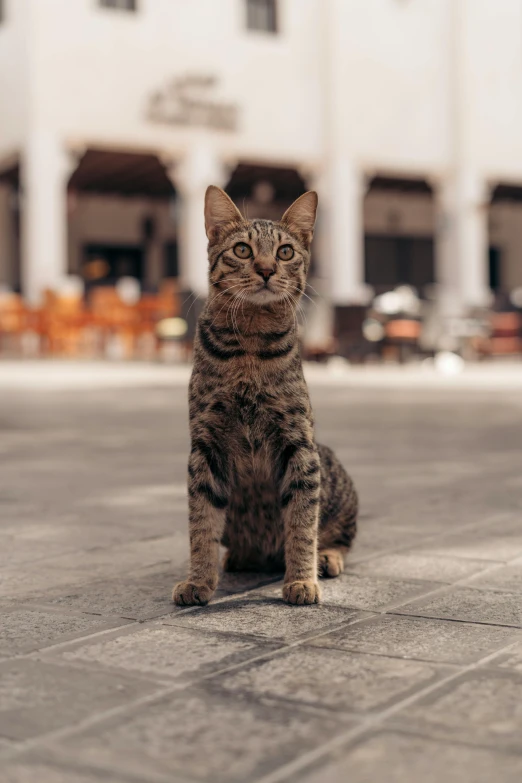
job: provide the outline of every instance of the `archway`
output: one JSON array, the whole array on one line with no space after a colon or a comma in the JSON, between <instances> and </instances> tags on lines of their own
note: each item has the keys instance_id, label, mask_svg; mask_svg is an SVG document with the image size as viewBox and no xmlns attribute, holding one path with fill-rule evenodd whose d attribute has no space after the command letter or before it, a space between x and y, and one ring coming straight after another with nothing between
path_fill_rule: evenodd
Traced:
<instances>
[{"instance_id":1,"label":"archway","mask_svg":"<svg viewBox=\"0 0 522 783\"><path fill-rule=\"evenodd\" d=\"M136 277L144 290L155 291L164 277L178 277L177 234L175 207L176 192L164 165L156 155L94 149L88 149L82 156L68 183L68 272L82 276L88 286L113 284L122 276Z\"/></svg>"},{"instance_id":2,"label":"archway","mask_svg":"<svg viewBox=\"0 0 522 783\"><path fill-rule=\"evenodd\" d=\"M365 281L379 294L403 284L413 286L422 297L428 287L435 282L435 252L434 245L435 223L435 203L432 189L425 179L379 176L371 178L364 202L364 233Z\"/></svg>"}]
</instances>

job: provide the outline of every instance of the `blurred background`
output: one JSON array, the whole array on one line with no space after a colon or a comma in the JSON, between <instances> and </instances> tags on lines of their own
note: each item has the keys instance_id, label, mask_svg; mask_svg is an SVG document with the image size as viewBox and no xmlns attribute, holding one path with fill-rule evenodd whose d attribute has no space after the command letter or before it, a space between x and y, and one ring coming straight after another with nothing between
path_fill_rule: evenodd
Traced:
<instances>
[{"instance_id":1,"label":"blurred background","mask_svg":"<svg viewBox=\"0 0 522 783\"><path fill-rule=\"evenodd\" d=\"M337 354L353 362L406 362L450 353L468 362L486 357L519 357L522 350L522 134L522 2L516 0L108 0L0 0L0 350L2 356L52 356L189 360L196 317L204 300L207 283L206 241L203 224L203 193L210 182L222 186L247 216L276 218L307 188L319 191L320 207L302 337L305 358L323 360Z\"/></svg>"},{"instance_id":2,"label":"blurred background","mask_svg":"<svg viewBox=\"0 0 522 783\"><path fill-rule=\"evenodd\" d=\"M522 117L522 0L0 0L0 778L3 783L369 783L520 783L522 779ZM178 609L171 601L173 583L186 578L189 556L187 466L190 443L187 391L195 326L207 293L207 257L203 213L204 192L210 183L223 187L246 216L276 218L307 188L319 191L319 207L310 278L300 317L302 349L319 442L330 445L355 481L361 504L358 538L339 579L322 580L322 606L285 606L277 574L221 574L216 598L206 609Z\"/></svg>"}]
</instances>

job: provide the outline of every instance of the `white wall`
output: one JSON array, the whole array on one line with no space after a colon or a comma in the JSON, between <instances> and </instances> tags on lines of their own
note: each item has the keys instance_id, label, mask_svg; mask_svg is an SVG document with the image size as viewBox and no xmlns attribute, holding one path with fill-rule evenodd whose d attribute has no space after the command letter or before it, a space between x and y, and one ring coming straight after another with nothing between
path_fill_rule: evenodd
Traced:
<instances>
[{"instance_id":1,"label":"white wall","mask_svg":"<svg viewBox=\"0 0 522 783\"><path fill-rule=\"evenodd\" d=\"M520 131L522 124L522 1L515 0L458 0L462 3L461 44L464 92L462 98L465 108L461 113L465 131L465 145L462 151L472 165L482 171L486 177L495 182L500 180L521 182L522 178L522 135Z\"/></svg>"},{"instance_id":2,"label":"white wall","mask_svg":"<svg viewBox=\"0 0 522 783\"><path fill-rule=\"evenodd\" d=\"M450 146L449 107L449 72L448 41L450 17L448 0L354 0L330 0L329 38L330 76L332 85L331 106L333 143L368 171L426 172L441 170L446 166Z\"/></svg>"},{"instance_id":3,"label":"white wall","mask_svg":"<svg viewBox=\"0 0 522 783\"><path fill-rule=\"evenodd\" d=\"M30 28L28 24L28 11L30 0L4 0L4 20L0 25L0 166L8 165L13 157L18 151L28 130L29 120L29 84L28 79L31 62L31 52L29 44Z\"/></svg>"},{"instance_id":4,"label":"white wall","mask_svg":"<svg viewBox=\"0 0 522 783\"><path fill-rule=\"evenodd\" d=\"M240 127L238 133L212 133L213 144L233 157L309 162L321 160L331 144L367 170L422 173L445 172L452 163L455 82L464 111L458 110L464 142L459 149L466 163L493 179L522 180L522 0L280 0L280 34L274 36L245 30L244 0L141 0L136 14L100 8L97 0L6 0L6 21L0 27L0 158L19 146L28 132L53 131L63 140L177 151L191 145L203 131L155 125L145 118L148 96L172 77L189 71L214 73L221 79L220 96L240 106ZM460 33L457 57L452 43L452 24L457 19Z\"/></svg>"},{"instance_id":5,"label":"white wall","mask_svg":"<svg viewBox=\"0 0 522 783\"><path fill-rule=\"evenodd\" d=\"M244 29L244 4L238 0L140 0L138 13L126 13L98 7L96 0L32 0L33 25L38 34L33 77L37 83L35 93L37 122L54 129L65 140L169 150L184 149L205 132L155 124L146 119L147 98L173 77L189 72L214 74L220 78L219 94L227 102L237 103L240 113L239 133L215 132L211 137L218 148L240 155L296 160L317 154L320 120L313 108L318 103L319 77L316 64L319 42L316 35L319 0L287 0L281 4L281 34L274 36L249 32Z\"/></svg>"},{"instance_id":6,"label":"white wall","mask_svg":"<svg viewBox=\"0 0 522 783\"><path fill-rule=\"evenodd\" d=\"M220 95L240 108L240 125L238 133L212 133L213 144L233 157L302 162L319 161L328 145L339 140L349 156L369 168L424 172L443 168L449 149L449 0L279 0L280 34L272 35L245 30L244 0L140 0L138 14L100 8L96 0L20 0L31 10L25 21L32 56L24 59L31 64L32 126L55 130L63 140L169 150L187 148L202 131L156 125L145 118L148 96L173 77L190 71L215 73L221 79Z\"/></svg>"}]
</instances>

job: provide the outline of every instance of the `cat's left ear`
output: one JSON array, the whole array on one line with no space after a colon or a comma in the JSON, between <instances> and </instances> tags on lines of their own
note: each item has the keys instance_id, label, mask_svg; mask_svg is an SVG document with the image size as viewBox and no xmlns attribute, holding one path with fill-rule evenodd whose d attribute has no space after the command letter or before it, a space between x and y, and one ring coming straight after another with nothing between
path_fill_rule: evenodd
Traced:
<instances>
[{"instance_id":1,"label":"cat's left ear","mask_svg":"<svg viewBox=\"0 0 522 783\"><path fill-rule=\"evenodd\" d=\"M210 242L215 241L222 227L229 224L240 223L243 221L243 217L235 205L226 193L220 188L211 185L207 188L205 196L205 206L204 210L205 220L205 227L208 238Z\"/></svg>"},{"instance_id":2,"label":"cat's left ear","mask_svg":"<svg viewBox=\"0 0 522 783\"><path fill-rule=\"evenodd\" d=\"M318 203L318 197L316 191L309 191L298 198L285 212L280 222L292 232L301 236L308 246L312 241Z\"/></svg>"}]
</instances>

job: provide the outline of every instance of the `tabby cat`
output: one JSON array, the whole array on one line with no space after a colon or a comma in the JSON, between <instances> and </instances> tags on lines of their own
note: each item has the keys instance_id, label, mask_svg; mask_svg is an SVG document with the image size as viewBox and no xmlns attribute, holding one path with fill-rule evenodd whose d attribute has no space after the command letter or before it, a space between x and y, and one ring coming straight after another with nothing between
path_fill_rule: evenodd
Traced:
<instances>
[{"instance_id":1,"label":"tabby cat","mask_svg":"<svg viewBox=\"0 0 522 783\"><path fill-rule=\"evenodd\" d=\"M173 601L183 606L207 604L218 584L219 544L228 548L223 566L226 571L285 571L283 597L289 604L311 604L319 602L318 576L337 577L343 569L344 559L356 533L357 496L351 480L330 449L315 443L313 417L299 352L296 307L305 289L317 204L316 192L305 193L287 210L280 221L246 220L223 190L210 185L205 196L205 222L208 241L210 294L198 323L189 396L190 425L192 446L189 461L189 522L191 561L188 579L174 586Z\"/></svg>"}]
</instances>

